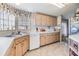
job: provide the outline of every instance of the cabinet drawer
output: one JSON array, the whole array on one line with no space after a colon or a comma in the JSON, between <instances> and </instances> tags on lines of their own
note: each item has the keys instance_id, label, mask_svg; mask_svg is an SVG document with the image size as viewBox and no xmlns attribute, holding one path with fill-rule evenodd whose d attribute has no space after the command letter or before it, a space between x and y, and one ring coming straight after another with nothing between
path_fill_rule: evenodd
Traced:
<instances>
[{"instance_id":1,"label":"cabinet drawer","mask_svg":"<svg viewBox=\"0 0 79 59\"><path fill-rule=\"evenodd\" d=\"M19 38L15 40L16 44L17 44L25 40L24 38Z\"/></svg>"},{"instance_id":2,"label":"cabinet drawer","mask_svg":"<svg viewBox=\"0 0 79 59\"><path fill-rule=\"evenodd\" d=\"M29 38L29 36L24 36L22 37L16 38L15 40L16 44L17 44L25 40L28 40Z\"/></svg>"},{"instance_id":3,"label":"cabinet drawer","mask_svg":"<svg viewBox=\"0 0 79 59\"><path fill-rule=\"evenodd\" d=\"M25 36L22 38L26 39L29 39L29 36Z\"/></svg>"}]
</instances>

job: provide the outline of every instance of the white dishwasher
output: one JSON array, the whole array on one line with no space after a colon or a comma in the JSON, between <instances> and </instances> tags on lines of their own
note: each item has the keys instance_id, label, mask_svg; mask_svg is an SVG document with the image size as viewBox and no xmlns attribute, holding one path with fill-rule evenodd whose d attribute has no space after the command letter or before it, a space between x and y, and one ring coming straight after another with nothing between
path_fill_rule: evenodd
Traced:
<instances>
[{"instance_id":1,"label":"white dishwasher","mask_svg":"<svg viewBox=\"0 0 79 59\"><path fill-rule=\"evenodd\" d=\"M30 50L35 49L40 47L40 34L38 33L30 33Z\"/></svg>"}]
</instances>

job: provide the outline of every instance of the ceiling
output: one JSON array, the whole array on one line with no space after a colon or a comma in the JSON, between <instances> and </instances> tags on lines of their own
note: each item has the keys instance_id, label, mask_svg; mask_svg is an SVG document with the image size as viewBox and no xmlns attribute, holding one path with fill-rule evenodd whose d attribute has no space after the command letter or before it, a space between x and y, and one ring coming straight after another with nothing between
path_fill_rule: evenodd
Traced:
<instances>
[{"instance_id":1,"label":"ceiling","mask_svg":"<svg viewBox=\"0 0 79 59\"><path fill-rule=\"evenodd\" d=\"M14 4L16 3L9 3L9 5L11 5L19 9L26 10L24 11L37 12L43 13L54 16L64 15L72 11L75 11L77 7L78 9L79 5L78 3L73 3L69 4L62 8L58 8L58 7L52 4L46 3L22 3L19 5Z\"/></svg>"}]
</instances>

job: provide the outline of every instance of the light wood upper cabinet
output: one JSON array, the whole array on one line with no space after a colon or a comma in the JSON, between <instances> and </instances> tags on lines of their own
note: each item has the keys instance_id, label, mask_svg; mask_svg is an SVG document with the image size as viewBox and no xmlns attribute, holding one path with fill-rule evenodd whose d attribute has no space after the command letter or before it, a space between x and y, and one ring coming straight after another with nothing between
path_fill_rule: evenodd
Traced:
<instances>
[{"instance_id":1,"label":"light wood upper cabinet","mask_svg":"<svg viewBox=\"0 0 79 59\"><path fill-rule=\"evenodd\" d=\"M47 26L50 26L51 21L49 16L47 16Z\"/></svg>"},{"instance_id":2,"label":"light wood upper cabinet","mask_svg":"<svg viewBox=\"0 0 79 59\"><path fill-rule=\"evenodd\" d=\"M41 22L42 24L40 25L44 26L45 25L46 27L47 23L47 16L46 15L42 15L42 19Z\"/></svg>"},{"instance_id":3,"label":"light wood upper cabinet","mask_svg":"<svg viewBox=\"0 0 79 59\"><path fill-rule=\"evenodd\" d=\"M44 26L55 26L57 23L57 19L54 17L41 14L32 14L31 18L32 16L31 21L31 23L37 25L42 26L46 25Z\"/></svg>"},{"instance_id":4,"label":"light wood upper cabinet","mask_svg":"<svg viewBox=\"0 0 79 59\"><path fill-rule=\"evenodd\" d=\"M53 17L52 18L53 27L54 26L58 25L57 24L57 18Z\"/></svg>"},{"instance_id":5,"label":"light wood upper cabinet","mask_svg":"<svg viewBox=\"0 0 79 59\"><path fill-rule=\"evenodd\" d=\"M42 15L38 14L36 14L35 19L36 25L41 25Z\"/></svg>"},{"instance_id":6,"label":"light wood upper cabinet","mask_svg":"<svg viewBox=\"0 0 79 59\"><path fill-rule=\"evenodd\" d=\"M57 21L55 17L47 16L47 26L56 26L57 22Z\"/></svg>"}]
</instances>

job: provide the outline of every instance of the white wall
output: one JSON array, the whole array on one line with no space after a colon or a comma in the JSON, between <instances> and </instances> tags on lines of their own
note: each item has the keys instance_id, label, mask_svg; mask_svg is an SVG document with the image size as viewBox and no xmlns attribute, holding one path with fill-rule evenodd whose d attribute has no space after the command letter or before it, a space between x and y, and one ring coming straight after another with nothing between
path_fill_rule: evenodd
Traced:
<instances>
[{"instance_id":1,"label":"white wall","mask_svg":"<svg viewBox=\"0 0 79 59\"><path fill-rule=\"evenodd\" d=\"M79 9L79 4L74 4L76 5L73 5L69 7L71 9L67 11L67 9L63 15L64 19L69 19L69 17L71 17L75 16L75 14L78 7Z\"/></svg>"}]
</instances>

